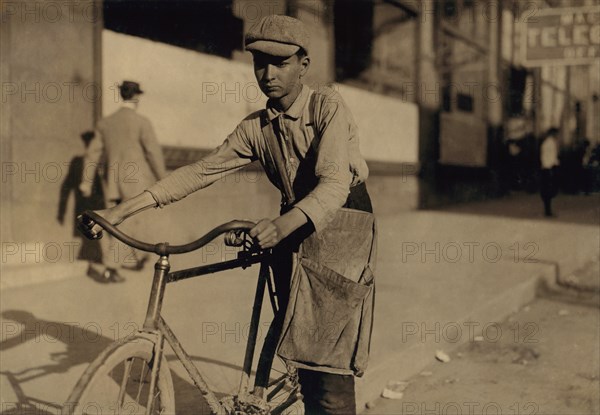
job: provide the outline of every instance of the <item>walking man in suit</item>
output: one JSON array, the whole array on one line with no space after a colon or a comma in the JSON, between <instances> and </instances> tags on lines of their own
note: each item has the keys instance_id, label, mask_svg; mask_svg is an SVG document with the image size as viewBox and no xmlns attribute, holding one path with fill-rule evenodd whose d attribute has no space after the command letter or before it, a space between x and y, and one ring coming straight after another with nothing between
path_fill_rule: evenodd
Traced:
<instances>
[{"instance_id":1,"label":"walking man in suit","mask_svg":"<svg viewBox=\"0 0 600 415\"><path fill-rule=\"evenodd\" d=\"M124 81L119 87L123 103L117 111L99 121L96 128L95 136L88 147L85 155L82 181L79 188L85 197L91 196L93 181L97 170L100 166L106 206L112 207L127 199L134 197L167 175L161 148L157 141L151 122L137 112L140 96L143 92L138 82ZM105 280L115 282L123 281L117 270L120 262L119 253L111 238L104 238L100 240L104 268L101 273ZM133 269L141 269L148 255L134 252L135 264Z\"/></svg>"}]
</instances>

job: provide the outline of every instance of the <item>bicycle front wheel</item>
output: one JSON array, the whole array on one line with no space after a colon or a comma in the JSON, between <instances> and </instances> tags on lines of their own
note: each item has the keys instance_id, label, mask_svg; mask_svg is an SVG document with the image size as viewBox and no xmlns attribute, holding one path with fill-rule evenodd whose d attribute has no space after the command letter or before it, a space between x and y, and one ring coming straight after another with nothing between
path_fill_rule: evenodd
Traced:
<instances>
[{"instance_id":1,"label":"bicycle front wheel","mask_svg":"<svg viewBox=\"0 0 600 415\"><path fill-rule=\"evenodd\" d=\"M170 371L164 355L162 360L155 389L150 395L149 391L154 351L154 343L146 337L138 334L112 343L95 361L91 363L80 379L63 407L62 415L134 414L139 415L146 414L150 401L154 402L152 414L175 415L174 390Z\"/></svg>"}]
</instances>

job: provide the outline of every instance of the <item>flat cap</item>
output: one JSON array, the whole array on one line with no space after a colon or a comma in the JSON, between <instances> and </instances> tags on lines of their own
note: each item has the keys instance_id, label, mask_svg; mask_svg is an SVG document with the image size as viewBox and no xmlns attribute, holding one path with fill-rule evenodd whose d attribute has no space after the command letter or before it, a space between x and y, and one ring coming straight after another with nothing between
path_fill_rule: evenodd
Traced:
<instances>
[{"instance_id":1,"label":"flat cap","mask_svg":"<svg viewBox=\"0 0 600 415\"><path fill-rule=\"evenodd\" d=\"M309 35L301 21L292 17L281 15L269 15L264 17L248 31L245 37L245 46L247 51L254 52L260 52L274 56L287 57L294 55L302 47L308 54L309 44Z\"/></svg>"}]
</instances>

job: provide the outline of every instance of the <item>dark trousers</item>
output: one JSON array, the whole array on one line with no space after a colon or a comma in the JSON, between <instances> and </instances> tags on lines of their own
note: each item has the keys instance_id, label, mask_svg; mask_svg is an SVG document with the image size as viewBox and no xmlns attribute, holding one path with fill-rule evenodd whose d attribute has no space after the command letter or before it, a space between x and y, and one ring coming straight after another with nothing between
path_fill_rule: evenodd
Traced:
<instances>
[{"instance_id":1,"label":"dark trousers","mask_svg":"<svg viewBox=\"0 0 600 415\"><path fill-rule=\"evenodd\" d=\"M557 187L556 169L555 168L551 169L541 169L541 179L540 194L544 204L544 211L546 216L550 216L553 214L551 205L552 199L556 196L557 192Z\"/></svg>"},{"instance_id":2,"label":"dark trousers","mask_svg":"<svg viewBox=\"0 0 600 415\"><path fill-rule=\"evenodd\" d=\"M301 369L298 372L306 415L356 415L355 392L355 384L353 375L341 375Z\"/></svg>"}]
</instances>

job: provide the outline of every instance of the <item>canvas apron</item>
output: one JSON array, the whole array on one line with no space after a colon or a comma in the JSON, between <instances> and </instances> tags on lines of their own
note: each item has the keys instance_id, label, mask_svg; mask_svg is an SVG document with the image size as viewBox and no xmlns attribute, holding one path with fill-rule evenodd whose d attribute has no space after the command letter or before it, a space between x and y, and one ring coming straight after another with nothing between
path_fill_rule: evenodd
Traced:
<instances>
[{"instance_id":1,"label":"canvas apron","mask_svg":"<svg viewBox=\"0 0 600 415\"><path fill-rule=\"evenodd\" d=\"M280 317L281 333L276 353L288 363L296 367L332 373L362 376L367 366L372 328L375 291L374 274L376 254L376 225L373 213L341 207L328 227L317 233L309 224L296 231L274 249L275 261L273 269L281 294L281 285L287 285L289 290L283 297L284 315ZM283 157L273 126L263 117L263 134L279 180L277 184L283 195L282 213L292 208L295 198L290 181L285 172ZM351 189L347 206L353 206L352 199L356 189Z\"/></svg>"}]
</instances>

